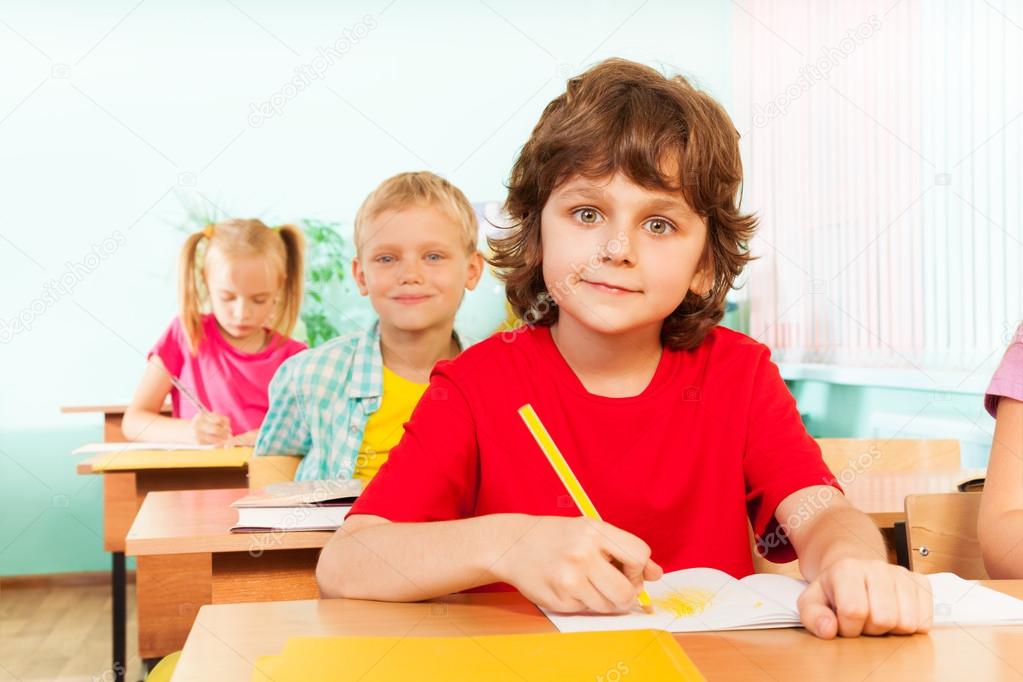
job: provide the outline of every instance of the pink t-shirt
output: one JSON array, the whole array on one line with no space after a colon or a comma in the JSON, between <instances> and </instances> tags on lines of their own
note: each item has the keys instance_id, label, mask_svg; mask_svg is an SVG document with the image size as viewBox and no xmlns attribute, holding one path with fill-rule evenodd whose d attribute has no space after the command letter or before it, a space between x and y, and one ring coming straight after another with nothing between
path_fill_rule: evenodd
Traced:
<instances>
[{"instance_id":1,"label":"pink t-shirt","mask_svg":"<svg viewBox=\"0 0 1023 682\"><path fill-rule=\"evenodd\" d=\"M203 316L204 336L195 355L191 354L181 321L176 317L154 346L147 357L158 356L168 371L175 376L210 409L229 418L233 436L260 427L268 409L268 386L277 368L290 357L306 349L306 344L275 334L267 347L257 353L247 353L234 348L224 339L212 314ZM199 411L192 402L174 387L171 392L174 417L190 419Z\"/></svg>"},{"instance_id":2,"label":"pink t-shirt","mask_svg":"<svg viewBox=\"0 0 1023 682\"><path fill-rule=\"evenodd\" d=\"M1006 397L1023 402L1023 323L1021 323L1002 360L992 379L985 396L985 407L992 416L996 416L997 405L1000 397Z\"/></svg>"}]
</instances>

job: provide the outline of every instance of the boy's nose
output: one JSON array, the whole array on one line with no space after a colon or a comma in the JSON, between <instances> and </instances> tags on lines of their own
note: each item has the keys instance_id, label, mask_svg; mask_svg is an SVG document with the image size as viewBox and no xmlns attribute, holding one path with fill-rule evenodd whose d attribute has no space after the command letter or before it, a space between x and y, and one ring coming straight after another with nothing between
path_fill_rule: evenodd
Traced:
<instances>
[{"instance_id":1,"label":"boy's nose","mask_svg":"<svg viewBox=\"0 0 1023 682\"><path fill-rule=\"evenodd\" d=\"M603 260L619 264L627 263L631 264L635 264L635 250L632 241L626 231L619 229L611 229L600 251Z\"/></svg>"},{"instance_id":2,"label":"boy's nose","mask_svg":"<svg viewBox=\"0 0 1023 682\"><path fill-rule=\"evenodd\" d=\"M421 273L418 267L409 266L411 267L403 267L399 274L399 284L407 284L418 283L422 281Z\"/></svg>"}]
</instances>

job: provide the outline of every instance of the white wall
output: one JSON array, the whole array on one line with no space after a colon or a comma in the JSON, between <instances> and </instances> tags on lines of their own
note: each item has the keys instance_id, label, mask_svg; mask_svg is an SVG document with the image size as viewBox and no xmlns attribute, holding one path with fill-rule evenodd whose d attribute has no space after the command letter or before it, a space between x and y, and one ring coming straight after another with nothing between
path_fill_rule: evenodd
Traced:
<instances>
[{"instance_id":1,"label":"white wall","mask_svg":"<svg viewBox=\"0 0 1023 682\"><path fill-rule=\"evenodd\" d=\"M5 3L0 9L0 271L0 429L94 423L95 417L59 416L59 405L119 401L129 398L148 348L175 312L174 268L185 212L181 201L199 205L209 201L238 216L259 216L271 223L308 217L349 221L362 198L382 179L399 171L427 168L450 178L475 202L504 198L503 184L513 160L546 103L563 90L565 78L606 57L619 55L688 74L727 104L730 87L730 10L728 2L441 2L255 3L244 0L209 3L131 1L86 3ZM279 93L300 67L325 66L316 56L347 34L346 52L270 118L253 127L252 105ZM63 277L74 285L55 296L46 283ZM20 315L30 320L31 330L19 331L11 324Z\"/></svg>"}]
</instances>

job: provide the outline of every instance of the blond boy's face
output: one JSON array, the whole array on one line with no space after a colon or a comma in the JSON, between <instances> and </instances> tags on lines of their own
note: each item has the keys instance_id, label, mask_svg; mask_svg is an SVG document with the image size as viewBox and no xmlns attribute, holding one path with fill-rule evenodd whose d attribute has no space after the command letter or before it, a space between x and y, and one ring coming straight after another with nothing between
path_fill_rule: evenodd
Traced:
<instances>
[{"instance_id":1,"label":"blond boy's face","mask_svg":"<svg viewBox=\"0 0 1023 682\"><path fill-rule=\"evenodd\" d=\"M681 194L646 189L619 172L609 178L596 180L578 176L570 178L552 192L540 216L544 280L562 315L568 315L585 327L606 334L618 334L658 326L675 310L690 289L701 295L709 291L713 274L702 267L707 237L707 221L690 208Z\"/></svg>"},{"instance_id":2,"label":"blond boy's face","mask_svg":"<svg viewBox=\"0 0 1023 682\"><path fill-rule=\"evenodd\" d=\"M360 233L359 255L353 260L353 275L362 295L368 296L382 323L400 331L423 331L452 323L465 291L474 289L482 273L482 256L474 249L472 253L467 252L462 229L450 216L431 206L413 206L397 211L385 211L365 223Z\"/></svg>"}]
</instances>

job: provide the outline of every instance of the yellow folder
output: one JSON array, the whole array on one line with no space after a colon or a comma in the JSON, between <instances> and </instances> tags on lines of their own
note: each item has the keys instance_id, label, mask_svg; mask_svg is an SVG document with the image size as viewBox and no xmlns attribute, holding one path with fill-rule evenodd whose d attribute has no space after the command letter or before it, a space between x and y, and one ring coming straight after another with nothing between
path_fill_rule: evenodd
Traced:
<instances>
[{"instance_id":1,"label":"yellow folder","mask_svg":"<svg viewBox=\"0 0 1023 682\"><path fill-rule=\"evenodd\" d=\"M88 461L93 472L127 470L184 468L216 468L243 467L252 456L252 447L236 447L232 448L195 450L127 450L120 452L108 452L92 457Z\"/></svg>"},{"instance_id":2,"label":"yellow folder","mask_svg":"<svg viewBox=\"0 0 1023 682\"><path fill-rule=\"evenodd\" d=\"M672 636L660 629L566 634L552 633L470 637L294 637L289 639L280 655L262 657L257 660L253 678L255 682L306 682L310 680L327 679L339 682L373 682L414 680L421 682L440 680L447 682L500 682L588 680L614 680L703 681L703 677Z\"/></svg>"}]
</instances>

